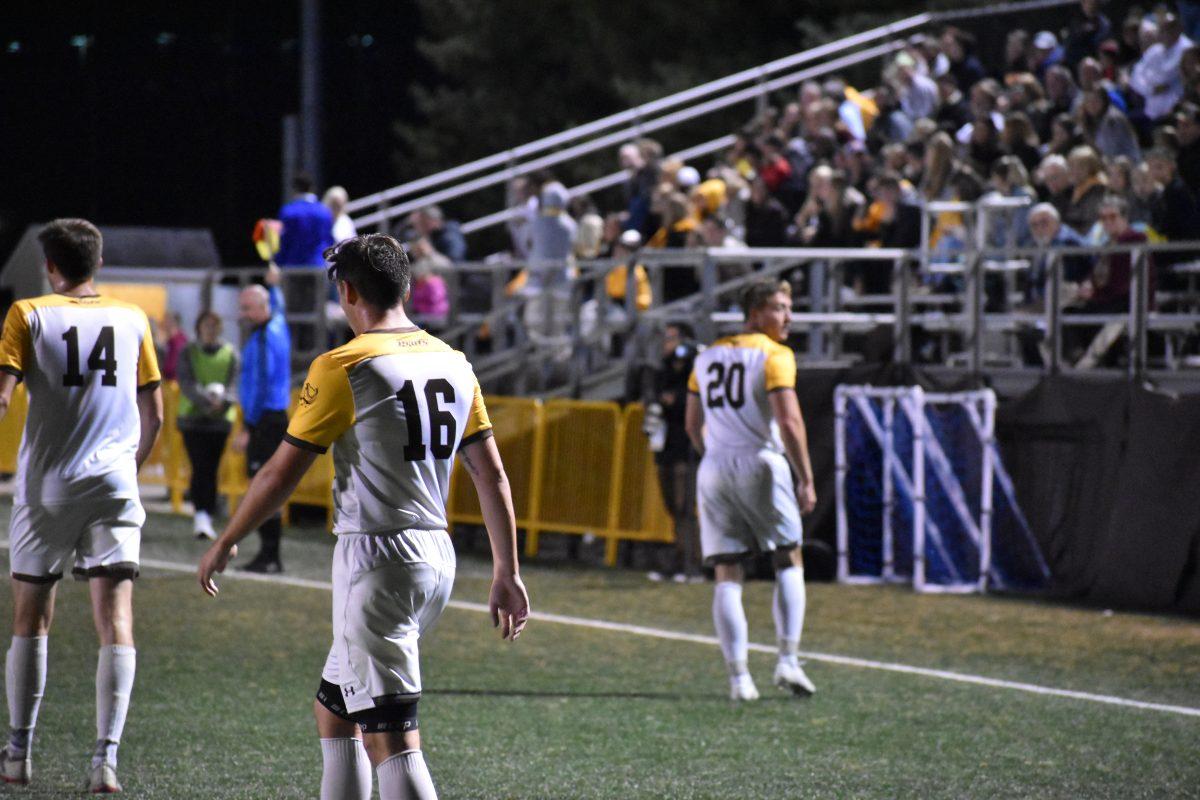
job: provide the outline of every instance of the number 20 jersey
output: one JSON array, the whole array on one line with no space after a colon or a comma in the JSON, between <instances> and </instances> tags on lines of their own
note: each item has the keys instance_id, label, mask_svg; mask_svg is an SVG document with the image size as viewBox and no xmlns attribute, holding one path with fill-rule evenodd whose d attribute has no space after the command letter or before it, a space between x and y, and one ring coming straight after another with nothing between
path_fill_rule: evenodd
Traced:
<instances>
[{"instance_id":1,"label":"number 20 jersey","mask_svg":"<svg viewBox=\"0 0 1200 800\"><path fill-rule=\"evenodd\" d=\"M447 528L446 505L454 456L460 446L491 435L491 426L473 370L463 355L420 329L366 332L343 346L319 356L311 366L284 441L320 454L333 445L335 522L334 533L385 533L408 529L435 530Z\"/></svg>"},{"instance_id":2,"label":"number 20 jersey","mask_svg":"<svg viewBox=\"0 0 1200 800\"><path fill-rule=\"evenodd\" d=\"M75 297L53 294L15 302L8 312L0 341L0 369L25 380L30 405L21 444L14 502L18 504L59 505L97 498L138 499L136 453L141 431L136 392L155 388L161 379L147 317L138 306L99 296Z\"/></svg>"},{"instance_id":3,"label":"number 20 jersey","mask_svg":"<svg viewBox=\"0 0 1200 800\"><path fill-rule=\"evenodd\" d=\"M794 351L762 334L748 333L721 338L696 357L689 381L689 392L698 395L704 411L706 457L744 455L765 449L783 453L779 430L769 406L768 393L779 389L794 389L796 381L796 364Z\"/></svg>"}]
</instances>

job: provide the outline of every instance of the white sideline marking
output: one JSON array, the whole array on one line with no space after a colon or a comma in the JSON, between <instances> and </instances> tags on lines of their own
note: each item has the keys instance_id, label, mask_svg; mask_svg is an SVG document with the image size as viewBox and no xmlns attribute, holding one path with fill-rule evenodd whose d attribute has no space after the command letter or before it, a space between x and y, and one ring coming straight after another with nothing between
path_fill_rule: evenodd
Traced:
<instances>
[{"instance_id":1,"label":"white sideline marking","mask_svg":"<svg viewBox=\"0 0 1200 800\"><path fill-rule=\"evenodd\" d=\"M845 666L933 678L966 684L1018 691L1039 695L1061 697L1121 707L1169 713L1200 718L1200 708L1142 701L1114 696L1058 688L943 670L802 650L800 655L809 660ZM539 621L719 647L719 641L714 637L602 620L533 611L531 618ZM332 591L332 583L282 575L264 575L242 572L229 572L222 577ZM194 574L196 566L154 559L141 559L142 566L167 571ZM488 607L484 604L453 600L448 605L457 609L488 614ZM755 652L776 653L774 646L752 643L748 647ZM8 544L5 540L0 546L7 549Z\"/></svg>"}]
</instances>

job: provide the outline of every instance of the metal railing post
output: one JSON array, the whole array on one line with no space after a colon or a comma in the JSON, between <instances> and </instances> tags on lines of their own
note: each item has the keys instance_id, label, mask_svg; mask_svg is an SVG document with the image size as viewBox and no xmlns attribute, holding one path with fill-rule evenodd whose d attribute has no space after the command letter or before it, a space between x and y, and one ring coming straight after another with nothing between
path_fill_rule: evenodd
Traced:
<instances>
[{"instance_id":1,"label":"metal railing post","mask_svg":"<svg viewBox=\"0 0 1200 800\"><path fill-rule=\"evenodd\" d=\"M1129 323L1129 377L1139 384L1145 380L1147 353L1147 325L1149 298L1149 257L1144 250L1138 249L1131 254L1130 318Z\"/></svg>"},{"instance_id":2,"label":"metal railing post","mask_svg":"<svg viewBox=\"0 0 1200 800\"><path fill-rule=\"evenodd\" d=\"M893 263L895 308L894 306L893 361L906 366L912 362L911 314L910 287L907 272L908 257L900 257Z\"/></svg>"},{"instance_id":3,"label":"metal railing post","mask_svg":"<svg viewBox=\"0 0 1200 800\"><path fill-rule=\"evenodd\" d=\"M970 369L973 377L977 379L982 375L983 359L983 340L985 328L984 311L984 280L985 276L984 261L981 251L976 251L968 256L968 287L969 317L971 332Z\"/></svg>"},{"instance_id":4,"label":"metal railing post","mask_svg":"<svg viewBox=\"0 0 1200 800\"><path fill-rule=\"evenodd\" d=\"M1046 371L1050 375L1057 375L1061 372L1062 360L1062 328L1061 324L1062 304L1061 299L1063 260L1060 255L1051 251L1048 256L1049 264L1044 292L1046 313L1046 332L1049 355Z\"/></svg>"},{"instance_id":5,"label":"metal railing post","mask_svg":"<svg viewBox=\"0 0 1200 800\"><path fill-rule=\"evenodd\" d=\"M716 259L706 251L701 264L701 306L700 325L701 329L698 333L703 341L712 341L715 337L716 326L712 316L717 308L717 299L715 293L715 288L718 284L717 263Z\"/></svg>"},{"instance_id":6,"label":"metal railing post","mask_svg":"<svg viewBox=\"0 0 1200 800\"><path fill-rule=\"evenodd\" d=\"M827 285L826 287L827 263L822 260L808 262L808 272L807 277L809 296L810 309L815 312L821 312L826 311ZM810 359L821 359L824 355L826 335L823 329L819 326L811 326L807 333L807 350Z\"/></svg>"}]
</instances>

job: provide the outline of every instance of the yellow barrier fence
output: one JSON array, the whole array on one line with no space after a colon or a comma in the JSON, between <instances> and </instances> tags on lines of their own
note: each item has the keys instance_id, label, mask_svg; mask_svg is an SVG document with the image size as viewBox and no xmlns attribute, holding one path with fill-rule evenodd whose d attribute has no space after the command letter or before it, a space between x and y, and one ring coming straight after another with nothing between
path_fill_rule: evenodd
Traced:
<instances>
[{"instance_id":1,"label":"yellow barrier fence","mask_svg":"<svg viewBox=\"0 0 1200 800\"><path fill-rule=\"evenodd\" d=\"M526 398L493 397L486 401L511 486L518 527L526 532L525 552L529 557L538 554L540 533L592 534L606 540L605 561L614 566L620 541L673 542L673 524L663 505L652 457L641 429L644 412L639 404L621 408L616 403L566 400L540 401ZM179 387L172 381L164 383L164 427L156 447L139 475L143 483L168 487L173 510L180 514L190 479L190 465L177 422ZM292 502L325 508L332 527L333 457L329 452L319 457L292 497ZM28 406L23 386L18 386L5 419L0 422L0 472L15 472L19 444ZM454 466L447 512L452 524L483 524L477 496L461 465ZM233 450L232 443L241 426L240 415L219 467L218 488L234 508L246 490L245 456Z\"/></svg>"}]
</instances>

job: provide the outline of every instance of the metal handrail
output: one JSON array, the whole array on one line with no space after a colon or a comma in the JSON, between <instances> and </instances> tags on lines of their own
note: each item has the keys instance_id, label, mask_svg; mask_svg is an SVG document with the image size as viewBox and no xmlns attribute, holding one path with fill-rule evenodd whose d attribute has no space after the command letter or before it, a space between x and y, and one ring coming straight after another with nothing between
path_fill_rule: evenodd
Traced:
<instances>
[{"instance_id":1,"label":"metal handrail","mask_svg":"<svg viewBox=\"0 0 1200 800\"><path fill-rule=\"evenodd\" d=\"M533 160L517 166L511 166L439 191L355 218L356 227L366 228L416 210L462 196L605 149L627 142L632 136L639 136L679 124L746 101L752 100L783 88L894 52L904 46L903 42L889 42L857 53L841 57L825 64L775 79L647 121L639 121L632 126Z\"/></svg>"},{"instance_id":2,"label":"metal handrail","mask_svg":"<svg viewBox=\"0 0 1200 800\"><path fill-rule=\"evenodd\" d=\"M934 17L928 13L924 13L825 44L685 90L519 146L379 192L356 199L347 204L346 211L351 213L383 203L493 167L511 163L619 125L638 122L646 117L750 81L760 81L771 75L852 47L899 34L928 24Z\"/></svg>"}]
</instances>

